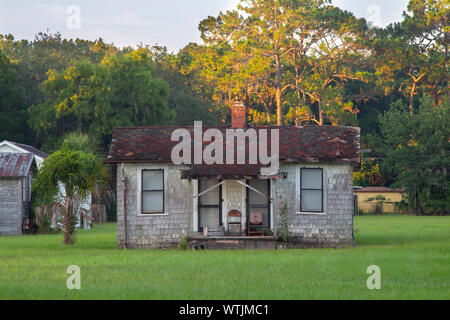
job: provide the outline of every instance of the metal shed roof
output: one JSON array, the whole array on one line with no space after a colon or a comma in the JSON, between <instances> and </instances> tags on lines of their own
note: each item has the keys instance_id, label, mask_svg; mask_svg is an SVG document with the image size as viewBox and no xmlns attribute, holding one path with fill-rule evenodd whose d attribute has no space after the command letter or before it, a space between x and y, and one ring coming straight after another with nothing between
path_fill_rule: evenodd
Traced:
<instances>
[{"instance_id":1,"label":"metal shed roof","mask_svg":"<svg viewBox=\"0 0 450 320\"><path fill-rule=\"evenodd\" d=\"M0 153L0 177L22 177L27 176L31 167L32 163L34 159L34 155L30 153Z\"/></svg>"}]
</instances>

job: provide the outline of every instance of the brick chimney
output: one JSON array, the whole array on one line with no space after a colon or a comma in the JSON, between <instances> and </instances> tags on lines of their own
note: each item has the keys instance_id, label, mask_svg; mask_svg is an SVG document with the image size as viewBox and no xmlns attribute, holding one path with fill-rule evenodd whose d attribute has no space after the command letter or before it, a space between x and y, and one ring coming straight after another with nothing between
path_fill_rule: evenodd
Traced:
<instances>
[{"instance_id":1,"label":"brick chimney","mask_svg":"<svg viewBox=\"0 0 450 320\"><path fill-rule=\"evenodd\" d=\"M240 128L244 129L245 128L247 124L246 113L246 109L245 105L241 102L237 101L232 104L231 111L231 124L232 128Z\"/></svg>"}]
</instances>

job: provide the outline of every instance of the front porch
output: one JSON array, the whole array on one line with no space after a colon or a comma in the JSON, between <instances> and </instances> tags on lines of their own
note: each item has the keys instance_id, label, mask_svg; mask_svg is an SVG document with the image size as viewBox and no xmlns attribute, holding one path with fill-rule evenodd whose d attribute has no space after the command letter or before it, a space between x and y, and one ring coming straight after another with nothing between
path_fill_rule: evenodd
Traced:
<instances>
[{"instance_id":1,"label":"front porch","mask_svg":"<svg viewBox=\"0 0 450 320\"><path fill-rule=\"evenodd\" d=\"M235 235L226 236L228 235L218 236L191 235L187 237L187 248L192 250L213 249L268 249L273 250L277 248L277 236L241 236Z\"/></svg>"},{"instance_id":2,"label":"front porch","mask_svg":"<svg viewBox=\"0 0 450 320\"><path fill-rule=\"evenodd\" d=\"M273 236L273 216L271 192L271 179L225 179L221 180L215 179L193 179L193 206L192 233L190 236L234 237L259 236L257 237Z\"/></svg>"},{"instance_id":3,"label":"front porch","mask_svg":"<svg viewBox=\"0 0 450 320\"><path fill-rule=\"evenodd\" d=\"M246 173L234 172L236 167L231 167L233 175L221 173L219 177L214 173L207 173L202 170L186 172L184 178L191 179L193 187L193 229L187 236L187 248L192 250L213 249L276 249L278 238L274 235L273 226L272 190L271 186L272 178L277 180L278 176L267 176L263 177L250 175L248 169Z\"/></svg>"}]
</instances>

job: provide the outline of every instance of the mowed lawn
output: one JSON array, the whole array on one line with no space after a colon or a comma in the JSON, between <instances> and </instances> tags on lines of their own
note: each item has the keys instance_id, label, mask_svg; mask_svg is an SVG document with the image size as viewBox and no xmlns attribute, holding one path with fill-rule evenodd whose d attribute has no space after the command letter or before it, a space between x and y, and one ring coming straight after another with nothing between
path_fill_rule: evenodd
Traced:
<instances>
[{"instance_id":1,"label":"mowed lawn","mask_svg":"<svg viewBox=\"0 0 450 320\"><path fill-rule=\"evenodd\" d=\"M9 237L0 237L0 299L450 299L450 217L380 216L355 217L355 234L357 247L337 249L307 249L264 251L194 251L160 250L116 250L115 224L96 226L92 231L77 231L77 243L72 247L62 246L62 234ZM81 290L67 290L66 285L66 270L69 265L78 265L81 269ZM374 264L381 268L381 290L368 290L366 268Z\"/></svg>"}]
</instances>

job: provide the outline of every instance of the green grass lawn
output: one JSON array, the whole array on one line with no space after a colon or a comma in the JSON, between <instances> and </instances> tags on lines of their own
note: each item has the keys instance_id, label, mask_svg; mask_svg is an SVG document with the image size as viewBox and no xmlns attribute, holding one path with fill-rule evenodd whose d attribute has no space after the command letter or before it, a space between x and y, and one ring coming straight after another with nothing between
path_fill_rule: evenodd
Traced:
<instances>
[{"instance_id":1,"label":"green grass lawn","mask_svg":"<svg viewBox=\"0 0 450 320\"><path fill-rule=\"evenodd\" d=\"M73 247L62 246L62 234L7 237L0 237L0 299L450 299L450 217L380 216L355 217L355 235L357 247L341 249L308 249L264 251L199 251L155 250L116 250L115 224L100 225L89 231L78 231L77 242ZM70 290L66 289L67 267L73 264L81 268L81 290ZM366 268L373 263L381 268L381 290L368 290Z\"/></svg>"}]
</instances>

